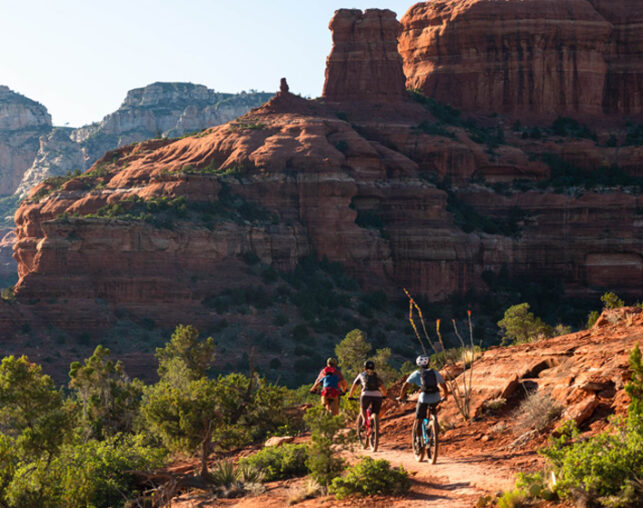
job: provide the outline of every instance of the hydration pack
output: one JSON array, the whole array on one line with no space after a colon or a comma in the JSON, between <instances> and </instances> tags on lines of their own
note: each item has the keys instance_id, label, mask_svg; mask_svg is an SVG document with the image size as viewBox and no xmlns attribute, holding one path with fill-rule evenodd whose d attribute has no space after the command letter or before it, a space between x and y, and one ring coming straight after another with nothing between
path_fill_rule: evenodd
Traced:
<instances>
[{"instance_id":1,"label":"hydration pack","mask_svg":"<svg viewBox=\"0 0 643 508\"><path fill-rule=\"evenodd\" d=\"M339 381L340 379L336 372L336 370L331 368L325 368L325 374L321 381L322 388L333 388L338 389L339 385Z\"/></svg>"},{"instance_id":2,"label":"hydration pack","mask_svg":"<svg viewBox=\"0 0 643 508\"><path fill-rule=\"evenodd\" d=\"M375 373L370 374L367 372L365 372L363 377L364 385L364 391L378 391L381 383L378 377Z\"/></svg>"},{"instance_id":3,"label":"hydration pack","mask_svg":"<svg viewBox=\"0 0 643 508\"><path fill-rule=\"evenodd\" d=\"M426 369L420 372L421 378L421 389L423 393L431 394L438 393L439 390L435 371L432 369Z\"/></svg>"}]
</instances>

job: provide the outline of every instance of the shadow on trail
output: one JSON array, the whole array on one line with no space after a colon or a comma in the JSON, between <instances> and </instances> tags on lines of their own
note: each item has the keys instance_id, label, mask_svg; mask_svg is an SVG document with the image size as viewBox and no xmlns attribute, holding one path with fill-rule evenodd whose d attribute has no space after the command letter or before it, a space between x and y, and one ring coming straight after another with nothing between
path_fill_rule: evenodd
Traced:
<instances>
[{"instance_id":1,"label":"shadow on trail","mask_svg":"<svg viewBox=\"0 0 643 508\"><path fill-rule=\"evenodd\" d=\"M412 486L407 497L411 499L427 501L448 500L453 500L453 496L445 494L443 495L439 493L440 491L453 492L462 489L474 488L469 482L457 482L445 484L440 482L423 480L414 478L412 481ZM429 490L432 492L425 492Z\"/></svg>"}]
</instances>

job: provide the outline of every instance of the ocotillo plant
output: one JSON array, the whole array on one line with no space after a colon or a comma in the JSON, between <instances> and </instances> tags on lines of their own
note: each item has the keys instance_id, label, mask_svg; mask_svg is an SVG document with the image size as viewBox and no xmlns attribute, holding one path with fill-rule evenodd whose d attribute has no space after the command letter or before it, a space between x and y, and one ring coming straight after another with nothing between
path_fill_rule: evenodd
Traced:
<instances>
[{"instance_id":1,"label":"ocotillo plant","mask_svg":"<svg viewBox=\"0 0 643 508\"><path fill-rule=\"evenodd\" d=\"M441 349L445 354L445 375L447 386L453 397L459 412L465 420L469 420L471 416L470 411L472 384L473 365L475 360L475 348L473 338L473 331L471 315L471 311L469 309L467 312L471 353L471 358L469 362L463 361L464 372L459 376L453 375L456 369L450 368L456 364L456 359L448 355L444 343L440 329L440 318L436 322L436 334L438 338ZM414 317L414 310L417 311L422 327L424 337L435 353L439 353L428 333L421 309L406 289L403 290L409 299L409 321L424 352L426 355L426 349L415 322ZM452 319L452 323L455 333L461 344L463 351L467 349L464 341L458 330L455 319ZM467 373L467 363L469 368Z\"/></svg>"}]
</instances>

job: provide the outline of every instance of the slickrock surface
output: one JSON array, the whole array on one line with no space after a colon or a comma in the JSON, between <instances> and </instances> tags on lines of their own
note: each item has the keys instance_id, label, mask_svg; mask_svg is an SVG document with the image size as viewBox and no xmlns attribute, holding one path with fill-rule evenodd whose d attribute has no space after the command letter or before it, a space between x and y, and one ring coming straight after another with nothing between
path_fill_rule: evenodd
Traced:
<instances>
[{"instance_id":1,"label":"slickrock surface","mask_svg":"<svg viewBox=\"0 0 643 508\"><path fill-rule=\"evenodd\" d=\"M474 364L472 376L472 414L482 414L485 410L485 403L500 398L524 398L525 393L535 389L557 401L564 409L559 426L564 420L574 418L580 426L590 419L601 405L603 414L616 412L622 414L629 400L623 389L628 379L628 360L630 351L643 340L643 310L639 307L623 307L617 309L605 310L593 328L580 332L507 348L494 347L484 352ZM455 416L455 407L450 407L444 414Z\"/></svg>"},{"instance_id":2,"label":"slickrock surface","mask_svg":"<svg viewBox=\"0 0 643 508\"><path fill-rule=\"evenodd\" d=\"M439 100L470 111L501 112L515 115L550 116L593 116L612 113L635 115L643 114L641 98L643 84L641 48L643 37L640 25L643 14L643 5L635 0L437 0L415 4L401 20L403 30L399 44L408 86Z\"/></svg>"}]
</instances>

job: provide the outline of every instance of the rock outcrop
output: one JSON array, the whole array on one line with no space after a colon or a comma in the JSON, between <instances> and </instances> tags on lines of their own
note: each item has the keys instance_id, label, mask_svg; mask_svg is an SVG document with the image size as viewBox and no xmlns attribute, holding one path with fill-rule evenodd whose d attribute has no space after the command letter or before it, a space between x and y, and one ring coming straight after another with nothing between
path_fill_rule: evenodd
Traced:
<instances>
[{"instance_id":1,"label":"rock outcrop","mask_svg":"<svg viewBox=\"0 0 643 508\"><path fill-rule=\"evenodd\" d=\"M497 0L435 0L414 5L402 19L403 31L399 41L408 87L421 90L424 94L468 111L499 112L526 118L555 117L559 115L582 117L610 114L642 115L643 111L641 100L643 88L641 47L643 40L640 28L643 6L635 0Z\"/></svg>"},{"instance_id":2,"label":"rock outcrop","mask_svg":"<svg viewBox=\"0 0 643 508\"><path fill-rule=\"evenodd\" d=\"M356 9L341 9L336 11L329 25L333 35L333 48L327 59L326 74L323 95L328 101L362 101L388 103L404 100L405 95L405 82L400 55L397 50L397 41L401 28L394 12L389 10L369 9L364 12Z\"/></svg>"},{"instance_id":3,"label":"rock outcrop","mask_svg":"<svg viewBox=\"0 0 643 508\"><path fill-rule=\"evenodd\" d=\"M21 95L11 91L8 87L0 85L0 196L12 194L20 182L25 171L32 164L39 147L39 137L51 130L51 118L44 106Z\"/></svg>"},{"instance_id":4,"label":"rock outcrop","mask_svg":"<svg viewBox=\"0 0 643 508\"><path fill-rule=\"evenodd\" d=\"M601 326L598 322L592 329L531 343L505 348L493 347L483 353L475 362L473 372L466 371L462 375L472 375L471 414L482 414L489 403L500 398L507 400L524 398L525 394L533 390L556 401L563 410L557 425L572 419L579 425L587 423L599 406L603 406L603 415L613 413L624 414L629 399L623 389L629 375L628 362L629 352L640 342L643 329L643 311L638 307L625 307L617 309L603 311ZM443 417L456 415L456 408L451 403Z\"/></svg>"}]
</instances>

